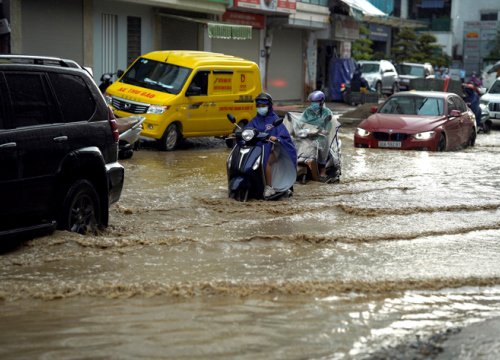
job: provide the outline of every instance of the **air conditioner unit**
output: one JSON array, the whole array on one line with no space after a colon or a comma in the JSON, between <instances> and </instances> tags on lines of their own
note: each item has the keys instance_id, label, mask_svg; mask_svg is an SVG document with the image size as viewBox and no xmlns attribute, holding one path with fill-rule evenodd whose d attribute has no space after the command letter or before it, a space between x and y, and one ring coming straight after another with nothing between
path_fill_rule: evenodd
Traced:
<instances>
[{"instance_id":1,"label":"air conditioner unit","mask_svg":"<svg viewBox=\"0 0 500 360\"><path fill-rule=\"evenodd\" d=\"M11 31L10 25L8 19L4 18L0 19L0 35L9 34Z\"/></svg>"}]
</instances>

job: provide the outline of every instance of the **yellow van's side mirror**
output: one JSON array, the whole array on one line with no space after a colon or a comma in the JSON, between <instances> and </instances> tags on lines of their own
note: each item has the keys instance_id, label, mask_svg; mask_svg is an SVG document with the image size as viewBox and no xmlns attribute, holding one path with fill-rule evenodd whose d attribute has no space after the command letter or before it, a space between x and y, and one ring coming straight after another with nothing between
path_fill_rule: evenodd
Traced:
<instances>
[{"instance_id":1,"label":"yellow van's side mirror","mask_svg":"<svg viewBox=\"0 0 500 360\"><path fill-rule=\"evenodd\" d=\"M190 85L186 92L186 96L188 97L191 96L197 96L202 95L202 91L201 87Z\"/></svg>"}]
</instances>

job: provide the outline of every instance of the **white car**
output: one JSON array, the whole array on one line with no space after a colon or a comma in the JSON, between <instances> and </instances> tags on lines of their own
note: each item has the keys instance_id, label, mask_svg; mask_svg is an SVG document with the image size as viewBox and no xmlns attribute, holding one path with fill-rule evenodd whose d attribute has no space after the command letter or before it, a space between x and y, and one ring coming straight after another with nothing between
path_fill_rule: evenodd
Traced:
<instances>
[{"instance_id":1,"label":"white car","mask_svg":"<svg viewBox=\"0 0 500 360\"><path fill-rule=\"evenodd\" d=\"M496 62L498 63L487 65L483 70L481 74L483 85L484 88L489 89L495 81L497 77L496 72L497 71L491 70L495 67L500 66L500 61Z\"/></svg>"},{"instance_id":2,"label":"white car","mask_svg":"<svg viewBox=\"0 0 500 360\"><path fill-rule=\"evenodd\" d=\"M394 65L387 60L371 61L362 60L357 62L361 66L362 75L367 81L370 87L375 89L379 95L386 94L392 94L399 91L399 79L397 71Z\"/></svg>"},{"instance_id":3,"label":"white car","mask_svg":"<svg viewBox=\"0 0 500 360\"><path fill-rule=\"evenodd\" d=\"M490 118L493 124L500 125L500 77L498 77L485 94L480 97L480 103L486 105L488 108Z\"/></svg>"}]
</instances>

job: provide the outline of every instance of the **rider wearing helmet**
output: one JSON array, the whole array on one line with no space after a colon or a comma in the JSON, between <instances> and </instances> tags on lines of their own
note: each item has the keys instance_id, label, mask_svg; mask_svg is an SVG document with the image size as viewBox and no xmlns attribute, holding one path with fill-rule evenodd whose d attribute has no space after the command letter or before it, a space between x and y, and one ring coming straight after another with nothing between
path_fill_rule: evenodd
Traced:
<instances>
[{"instance_id":1,"label":"rider wearing helmet","mask_svg":"<svg viewBox=\"0 0 500 360\"><path fill-rule=\"evenodd\" d=\"M264 160L266 184L264 192L264 197L267 198L275 194L276 191L272 188L272 167L277 158L277 154L275 152L279 149L274 146L273 142L279 142L281 146L288 154L291 161L295 164L297 160L297 156L294 144L285 125L281 124L275 127L272 123L279 117L273 110L273 101L271 96L267 93L260 93L255 99L257 110L257 114L244 128L254 128L260 131L264 131L271 135L268 142L265 147L265 156Z\"/></svg>"},{"instance_id":2,"label":"rider wearing helmet","mask_svg":"<svg viewBox=\"0 0 500 360\"><path fill-rule=\"evenodd\" d=\"M306 125L314 127L321 135L309 137L300 140L297 149L299 161L305 162L311 169L314 172L312 167L318 165L320 180L326 181L327 177L325 165L328 159L329 149L329 145L328 141L329 135L333 128L331 120L333 114L331 110L324 105L326 99L325 94L321 91L317 90L312 92L308 97L310 104L303 113L299 121L299 126L303 127Z\"/></svg>"}]
</instances>

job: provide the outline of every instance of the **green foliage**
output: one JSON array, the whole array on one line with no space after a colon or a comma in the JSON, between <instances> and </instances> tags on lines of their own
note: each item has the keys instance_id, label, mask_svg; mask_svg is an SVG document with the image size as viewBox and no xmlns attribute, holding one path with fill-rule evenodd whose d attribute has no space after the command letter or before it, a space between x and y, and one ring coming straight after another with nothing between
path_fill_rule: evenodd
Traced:
<instances>
[{"instance_id":1,"label":"green foliage","mask_svg":"<svg viewBox=\"0 0 500 360\"><path fill-rule=\"evenodd\" d=\"M402 62L416 62L414 56L416 52L416 44L417 36L414 30L410 28L402 28L396 36L393 48L391 49L392 53L393 60L397 63Z\"/></svg>"},{"instance_id":2,"label":"green foliage","mask_svg":"<svg viewBox=\"0 0 500 360\"><path fill-rule=\"evenodd\" d=\"M500 31L499 31L495 40L495 45L488 56L488 59L495 60L496 60L500 59Z\"/></svg>"},{"instance_id":3,"label":"green foliage","mask_svg":"<svg viewBox=\"0 0 500 360\"><path fill-rule=\"evenodd\" d=\"M436 43L437 39L433 34L425 33L417 34L412 28L402 28L396 36L394 46L392 49L393 58L395 62L410 62L423 63L428 62L434 65L447 67L451 62L451 58L442 51L441 47Z\"/></svg>"},{"instance_id":4,"label":"green foliage","mask_svg":"<svg viewBox=\"0 0 500 360\"><path fill-rule=\"evenodd\" d=\"M364 25L360 25L360 38L353 42L352 47L352 57L356 60L371 60L373 55L373 49L371 48L373 41L368 37L369 31Z\"/></svg>"}]
</instances>

